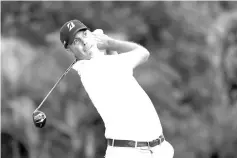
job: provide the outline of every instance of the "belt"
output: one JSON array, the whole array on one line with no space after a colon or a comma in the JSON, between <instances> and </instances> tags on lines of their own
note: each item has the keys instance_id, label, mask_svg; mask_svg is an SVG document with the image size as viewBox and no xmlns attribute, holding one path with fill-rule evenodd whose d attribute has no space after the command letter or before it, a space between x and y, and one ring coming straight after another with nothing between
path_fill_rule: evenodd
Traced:
<instances>
[{"instance_id":1,"label":"belt","mask_svg":"<svg viewBox=\"0 0 237 158\"><path fill-rule=\"evenodd\" d=\"M139 147L153 147L157 145L160 145L165 139L163 135L159 136L159 138L152 141L141 141L125 140L121 140L111 139L107 139L107 143L109 146L122 147L134 147L132 148Z\"/></svg>"}]
</instances>

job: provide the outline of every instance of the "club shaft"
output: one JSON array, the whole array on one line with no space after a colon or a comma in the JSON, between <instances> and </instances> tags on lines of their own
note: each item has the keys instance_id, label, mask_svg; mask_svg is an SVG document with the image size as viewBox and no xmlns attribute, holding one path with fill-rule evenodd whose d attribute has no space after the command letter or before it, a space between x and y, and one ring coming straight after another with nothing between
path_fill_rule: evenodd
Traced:
<instances>
[{"instance_id":1,"label":"club shaft","mask_svg":"<svg viewBox=\"0 0 237 158\"><path fill-rule=\"evenodd\" d=\"M37 108L36 108L34 112L38 110L43 104L48 97L55 88L66 75L70 70L72 67L77 61L77 60L76 58L73 62L63 74L58 80L48 93Z\"/></svg>"}]
</instances>

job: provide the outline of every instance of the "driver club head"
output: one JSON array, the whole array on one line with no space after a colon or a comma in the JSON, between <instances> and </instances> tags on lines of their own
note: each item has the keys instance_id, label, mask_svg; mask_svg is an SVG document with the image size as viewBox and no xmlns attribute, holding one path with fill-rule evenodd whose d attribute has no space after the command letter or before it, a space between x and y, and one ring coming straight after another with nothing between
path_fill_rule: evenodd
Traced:
<instances>
[{"instance_id":1,"label":"driver club head","mask_svg":"<svg viewBox=\"0 0 237 158\"><path fill-rule=\"evenodd\" d=\"M41 128L43 128L45 126L46 122L46 115L41 111L37 111L33 112L33 121L36 127Z\"/></svg>"}]
</instances>

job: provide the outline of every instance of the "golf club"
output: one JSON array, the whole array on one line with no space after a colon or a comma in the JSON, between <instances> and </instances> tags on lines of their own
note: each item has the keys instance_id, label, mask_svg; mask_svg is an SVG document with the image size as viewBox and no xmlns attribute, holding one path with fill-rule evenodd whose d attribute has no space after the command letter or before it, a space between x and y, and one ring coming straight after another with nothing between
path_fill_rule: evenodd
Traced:
<instances>
[{"instance_id":1,"label":"golf club","mask_svg":"<svg viewBox=\"0 0 237 158\"><path fill-rule=\"evenodd\" d=\"M38 110L40 109L40 108L51 93L63 78L68 73L72 67L78 60L76 58L73 62L63 74L58 80L52 88L45 97L37 108L34 110L33 115L33 121L36 127L41 128L43 128L45 126L46 122L46 116L44 112Z\"/></svg>"}]
</instances>

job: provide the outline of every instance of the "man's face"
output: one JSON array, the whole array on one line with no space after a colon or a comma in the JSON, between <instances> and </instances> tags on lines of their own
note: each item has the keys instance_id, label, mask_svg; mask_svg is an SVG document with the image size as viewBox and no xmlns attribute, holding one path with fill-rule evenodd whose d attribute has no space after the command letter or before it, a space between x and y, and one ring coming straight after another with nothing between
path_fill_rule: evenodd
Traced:
<instances>
[{"instance_id":1,"label":"man's face","mask_svg":"<svg viewBox=\"0 0 237 158\"><path fill-rule=\"evenodd\" d=\"M75 57L79 59L90 59L92 55L92 51L93 49L97 49L97 45L95 40L92 34L93 33L88 30L81 30L83 31L79 31L75 36L73 43L70 45L69 46L70 52L72 52Z\"/></svg>"}]
</instances>

